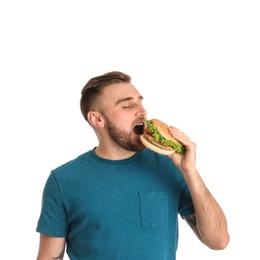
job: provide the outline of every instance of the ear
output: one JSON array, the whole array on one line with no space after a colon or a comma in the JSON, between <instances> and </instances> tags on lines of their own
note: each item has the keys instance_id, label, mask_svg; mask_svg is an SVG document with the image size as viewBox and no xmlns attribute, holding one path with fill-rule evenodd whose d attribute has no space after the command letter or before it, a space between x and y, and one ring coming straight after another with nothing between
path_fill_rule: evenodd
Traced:
<instances>
[{"instance_id":1,"label":"ear","mask_svg":"<svg viewBox=\"0 0 260 260\"><path fill-rule=\"evenodd\" d=\"M99 112L94 111L90 111L88 114L88 120L90 124L94 127L101 127L101 129L104 125L104 120L102 116Z\"/></svg>"}]
</instances>

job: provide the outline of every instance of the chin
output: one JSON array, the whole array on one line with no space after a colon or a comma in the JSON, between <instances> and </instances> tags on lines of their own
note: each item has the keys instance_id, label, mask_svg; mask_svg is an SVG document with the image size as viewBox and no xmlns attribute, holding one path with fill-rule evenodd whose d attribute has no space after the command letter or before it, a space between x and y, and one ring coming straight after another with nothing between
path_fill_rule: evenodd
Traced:
<instances>
[{"instance_id":1,"label":"chin","mask_svg":"<svg viewBox=\"0 0 260 260\"><path fill-rule=\"evenodd\" d=\"M141 143L140 138L137 143L133 146L135 146L135 151L141 151L145 150L146 146L144 146L142 142Z\"/></svg>"}]
</instances>

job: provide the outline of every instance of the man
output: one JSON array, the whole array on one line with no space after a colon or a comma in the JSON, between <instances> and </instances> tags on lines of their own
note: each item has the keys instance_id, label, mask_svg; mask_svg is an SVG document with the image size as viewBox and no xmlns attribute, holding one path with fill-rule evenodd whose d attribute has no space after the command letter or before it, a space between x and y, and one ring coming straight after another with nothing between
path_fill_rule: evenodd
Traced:
<instances>
[{"instance_id":1,"label":"man","mask_svg":"<svg viewBox=\"0 0 260 260\"><path fill-rule=\"evenodd\" d=\"M70 259L125 260L152 260L175 259L178 242L178 214L186 221L202 243L212 249L219 250L223 249L229 244L229 237L226 218L221 208L209 191L202 180L196 167L196 145L185 134L175 127L170 127L170 131L174 139L180 141L185 147L185 154L160 155L144 147L140 140L146 115L146 111L142 104L143 97L131 83L131 77L121 72L114 71L90 79L83 89L80 104L82 114L95 132L98 140L98 146L59 167L52 171L45 185L43 194L42 207L37 229L40 234L40 244L37 260L54 259L63 259L65 248Z\"/></svg>"}]
</instances>

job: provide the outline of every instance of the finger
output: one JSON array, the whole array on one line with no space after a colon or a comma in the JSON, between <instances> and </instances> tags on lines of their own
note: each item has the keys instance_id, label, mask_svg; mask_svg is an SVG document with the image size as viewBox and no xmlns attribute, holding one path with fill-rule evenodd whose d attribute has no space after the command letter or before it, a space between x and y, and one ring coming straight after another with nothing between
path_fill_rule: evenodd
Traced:
<instances>
[{"instance_id":1,"label":"finger","mask_svg":"<svg viewBox=\"0 0 260 260\"><path fill-rule=\"evenodd\" d=\"M187 135L178 129L179 128L173 127L171 126L169 129L170 132L174 139L175 139L179 141L184 145L188 144L190 141L191 143L191 141Z\"/></svg>"}]
</instances>

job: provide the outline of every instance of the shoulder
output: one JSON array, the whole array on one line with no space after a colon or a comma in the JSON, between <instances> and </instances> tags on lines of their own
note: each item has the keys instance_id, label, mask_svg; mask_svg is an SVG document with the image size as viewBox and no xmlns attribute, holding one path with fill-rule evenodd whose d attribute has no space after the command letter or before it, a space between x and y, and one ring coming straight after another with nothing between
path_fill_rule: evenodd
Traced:
<instances>
[{"instance_id":1,"label":"shoulder","mask_svg":"<svg viewBox=\"0 0 260 260\"><path fill-rule=\"evenodd\" d=\"M66 162L51 170L51 173L56 176L64 175L64 174L68 173L73 172L78 169L82 168L84 164L84 162L88 156L88 155L90 151L89 151L80 155L73 159Z\"/></svg>"}]
</instances>

